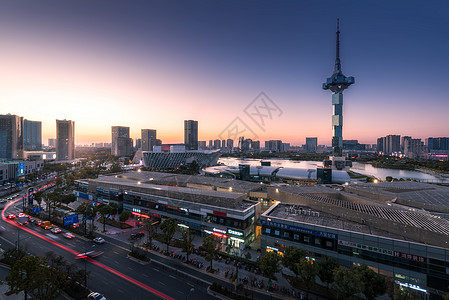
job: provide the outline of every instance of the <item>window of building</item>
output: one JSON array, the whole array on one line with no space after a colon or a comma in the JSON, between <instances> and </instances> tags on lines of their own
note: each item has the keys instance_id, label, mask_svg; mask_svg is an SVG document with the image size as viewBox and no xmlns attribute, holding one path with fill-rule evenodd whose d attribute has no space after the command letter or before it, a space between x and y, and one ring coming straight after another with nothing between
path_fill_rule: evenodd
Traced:
<instances>
[{"instance_id":1,"label":"window of building","mask_svg":"<svg viewBox=\"0 0 449 300\"><path fill-rule=\"evenodd\" d=\"M290 236L291 235L287 232L284 232L284 238L289 238Z\"/></svg>"},{"instance_id":2,"label":"window of building","mask_svg":"<svg viewBox=\"0 0 449 300\"><path fill-rule=\"evenodd\" d=\"M275 229L275 233L274 231L275 235L279 236L280 235L280 231L276 230Z\"/></svg>"},{"instance_id":3,"label":"window of building","mask_svg":"<svg viewBox=\"0 0 449 300\"><path fill-rule=\"evenodd\" d=\"M317 245L321 245L321 239L319 237L315 237L315 244Z\"/></svg>"},{"instance_id":4,"label":"window of building","mask_svg":"<svg viewBox=\"0 0 449 300\"><path fill-rule=\"evenodd\" d=\"M332 241L326 241L326 247L332 248L333 246L333 245Z\"/></svg>"},{"instance_id":5,"label":"window of building","mask_svg":"<svg viewBox=\"0 0 449 300\"><path fill-rule=\"evenodd\" d=\"M298 234L294 234L293 238L296 240L299 240L300 239L300 235Z\"/></svg>"},{"instance_id":6,"label":"window of building","mask_svg":"<svg viewBox=\"0 0 449 300\"><path fill-rule=\"evenodd\" d=\"M266 233L270 234L271 233L271 229L270 228L266 228Z\"/></svg>"},{"instance_id":7,"label":"window of building","mask_svg":"<svg viewBox=\"0 0 449 300\"><path fill-rule=\"evenodd\" d=\"M310 241L310 237L306 236L304 236L304 242L309 243Z\"/></svg>"}]
</instances>

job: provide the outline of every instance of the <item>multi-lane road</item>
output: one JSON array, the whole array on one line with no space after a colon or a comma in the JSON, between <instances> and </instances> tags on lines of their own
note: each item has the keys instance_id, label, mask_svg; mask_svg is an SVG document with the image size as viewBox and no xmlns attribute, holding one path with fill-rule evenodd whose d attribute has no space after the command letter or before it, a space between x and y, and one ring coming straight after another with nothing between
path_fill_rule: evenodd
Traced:
<instances>
[{"instance_id":1,"label":"multi-lane road","mask_svg":"<svg viewBox=\"0 0 449 300\"><path fill-rule=\"evenodd\" d=\"M164 273L158 265L149 264L143 265L127 258L128 249L111 239L101 245L96 245L91 241L79 236L70 240L63 237L62 233L54 234L33 224L28 224L24 226L19 226L14 222L4 218L10 213L15 214L19 212L13 203L20 201L25 192L11 201L3 211L1 223L6 229L0 236L0 247L4 249L15 247L17 242L29 252L34 255L44 256L50 251L62 256L70 263L76 263L80 269L86 269L90 272L87 283L89 289L103 293L108 300L157 299L201 299L216 299L207 293L206 289L182 278L178 278L176 274ZM104 252L103 254L93 259L74 259L77 254L92 250Z\"/></svg>"}]
</instances>

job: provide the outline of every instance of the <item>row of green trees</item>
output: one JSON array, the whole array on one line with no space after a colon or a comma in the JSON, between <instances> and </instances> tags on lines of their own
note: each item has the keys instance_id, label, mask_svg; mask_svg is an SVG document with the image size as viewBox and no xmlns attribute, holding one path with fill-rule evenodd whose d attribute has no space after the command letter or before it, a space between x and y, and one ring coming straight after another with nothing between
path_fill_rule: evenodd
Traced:
<instances>
[{"instance_id":1,"label":"row of green trees","mask_svg":"<svg viewBox=\"0 0 449 300\"><path fill-rule=\"evenodd\" d=\"M359 293L363 293L367 299L371 300L386 292L386 286L385 279L365 265L358 266L351 270L339 265L335 259L325 256L322 257L318 260L313 260L306 258L304 250L298 248L288 247L282 257L274 252L267 252L260 260L260 267L264 274L270 278L275 279L274 274L281 270L281 264L292 271L301 282L308 293L315 284L317 275L322 282L326 284L328 289L330 285L336 290L338 299L348 299L354 295Z\"/></svg>"},{"instance_id":2,"label":"row of green trees","mask_svg":"<svg viewBox=\"0 0 449 300\"><path fill-rule=\"evenodd\" d=\"M161 223L159 227L162 232L162 242L166 244L166 248L167 254L169 251L169 247L177 230L178 230L178 225L176 220L172 218L168 218ZM208 235L203 238L202 244L202 248L206 251L207 255L205 257L207 261L210 261L210 269L213 270L213 260L215 257L215 255L219 250L221 243L221 239L217 239L212 235ZM180 244L183 253L185 251L187 260L189 260L189 256L193 253L194 249L193 240L194 242L195 237L194 233L190 229L186 228L182 230ZM147 232L147 245L151 248L155 230L154 229L155 224L151 219L147 219L145 223L145 228Z\"/></svg>"},{"instance_id":3,"label":"row of green trees","mask_svg":"<svg viewBox=\"0 0 449 300\"><path fill-rule=\"evenodd\" d=\"M81 287L79 283L89 275L83 270L79 270L75 264L70 264L64 260L63 256L57 256L52 252L48 252L45 257L27 255L26 251L21 248L17 249L12 249L6 250L3 262L11 266L10 272L5 279L10 288L9 294L24 292L26 300L29 295L32 299L43 300L47 300L56 299L63 291L71 293L79 293L87 295L87 290Z\"/></svg>"}]
</instances>

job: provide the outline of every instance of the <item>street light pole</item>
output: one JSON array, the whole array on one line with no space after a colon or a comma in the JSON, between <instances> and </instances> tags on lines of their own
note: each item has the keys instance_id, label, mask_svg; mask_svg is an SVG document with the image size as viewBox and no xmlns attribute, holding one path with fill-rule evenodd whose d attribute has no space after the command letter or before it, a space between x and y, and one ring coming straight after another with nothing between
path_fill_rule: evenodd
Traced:
<instances>
[{"instance_id":1,"label":"street light pole","mask_svg":"<svg viewBox=\"0 0 449 300\"><path fill-rule=\"evenodd\" d=\"M191 293L195 291L196 290L192 287L189 292L186 296L185 300L186 299L187 300Z\"/></svg>"}]
</instances>

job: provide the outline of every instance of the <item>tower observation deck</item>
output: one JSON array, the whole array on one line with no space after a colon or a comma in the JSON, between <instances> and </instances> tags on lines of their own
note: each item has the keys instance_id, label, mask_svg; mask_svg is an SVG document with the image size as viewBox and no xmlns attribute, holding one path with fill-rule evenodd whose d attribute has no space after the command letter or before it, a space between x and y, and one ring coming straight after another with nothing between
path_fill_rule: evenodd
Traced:
<instances>
[{"instance_id":1,"label":"tower observation deck","mask_svg":"<svg viewBox=\"0 0 449 300\"><path fill-rule=\"evenodd\" d=\"M339 19L337 19L336 44L336 58L334 68L334 72L331 77L327 78L325 83L323 83L323 89L332 91L332 96L333 114L332 118L333 134L332 142L333 152L334 157L342 157L343 139L342 135L343 119L343 91L356 81L355 80L354 77L347 77L343 74L341 69L340 50L340 40Z\"/></svg>"}]
</instances>

